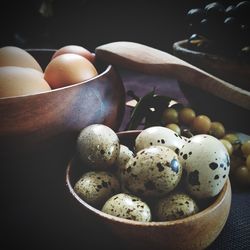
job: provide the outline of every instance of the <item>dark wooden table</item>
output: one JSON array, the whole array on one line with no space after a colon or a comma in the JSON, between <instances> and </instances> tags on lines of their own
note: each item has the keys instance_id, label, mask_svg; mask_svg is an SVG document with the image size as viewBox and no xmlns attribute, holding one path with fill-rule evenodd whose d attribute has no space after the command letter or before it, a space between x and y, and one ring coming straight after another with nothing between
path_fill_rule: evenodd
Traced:
<instances>
[{"instance_id":1,"label":"dark wooden table","mask_svg":"<svg viewBox=\"0 0 250 250\"><path fill-rule=\"evenodd\" d=\"M67 164L70 158L70 154L55 149L55 151L33 156L23 159L10 159L1 163L1 205L2 246L7 246L1 249L23 249L27 250L46 249L68 249L72 250L85 249L133 249L133 243L123 242L111 233L106 227L96 220L75 208L74 203L65 185L65 172ZM209 249L249 249L250 245L250 195L249 191L240 191L233 190L232 205L231 211L227 222L223 230L219 236ZM140 97L151 90L155 87L156 93L168 95L180 102L186 104L189 102L182 93L176 80L164 77L143 75L135 72L120 70L120 71L126 90L132 90ZM130 108L126 108L124 119L119 130L124 130L129 118Z\"/></svg>"}]
</instances>

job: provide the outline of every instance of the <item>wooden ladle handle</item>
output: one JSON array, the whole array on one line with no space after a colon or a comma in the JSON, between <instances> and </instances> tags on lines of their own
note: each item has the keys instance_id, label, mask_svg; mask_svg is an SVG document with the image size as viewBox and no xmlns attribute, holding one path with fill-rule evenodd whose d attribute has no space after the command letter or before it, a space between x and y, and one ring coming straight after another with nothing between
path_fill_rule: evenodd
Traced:
<instances>
[{"instance_id":1,"label":"wooden ladle handle","mask_svg":"<svg viewBox=\"0 0 250 250\"><path fill-rule=\"evenodd\" d=\"M184 83L197 87L225 100L244 108L250 110L250 92L235 86L204 71L174 56L170 54L148 46L132 42L122 42L115 42L99 46L95 50L96 56L99 60L129 69L151 74L158 74L171 76Z\"/></svg>"}]
</instances>

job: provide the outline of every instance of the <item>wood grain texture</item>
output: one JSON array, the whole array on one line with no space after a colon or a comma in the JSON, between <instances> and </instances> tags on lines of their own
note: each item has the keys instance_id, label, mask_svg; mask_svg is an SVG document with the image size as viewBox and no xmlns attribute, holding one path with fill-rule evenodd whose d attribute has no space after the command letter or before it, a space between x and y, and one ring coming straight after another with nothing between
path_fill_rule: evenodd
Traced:
<instances>
[{"instance_id":1,"label":"wood grain texture","mask_svg":"<svg viewBox=\"0 0 250 250\"><path fill-rule=\"evenodd\" d=\"M141 44L130 42L114 42L97 47L95 51L97 58L106 62L133 70L137 70L145 73L166 75L174 77L178 80L188 85L196 87L207 92L245 109L250 110L250 92L235 86L212 75L170 54Z\"/></svg>"},{"instance_id":2,"label":"wood grain texture","mask_svg":"<svg viewBox=\"0 0 250 250\"><path fill-rule=\"evenodd\" d=\"M204 249L214 241L220 233L226 222L229 214L231 203L231 187L229 178L218 196L214 198L212 202L203 210L196 214L180 220L161 222L150 222L144 223L120 218L106 214L84 202L74 191L73 186L82 173L82 165L78 166L77 163L72 160L68 165L66 172L66 185L69 195L72 199L72 214L76 214L79 218L79 223L83 222L86 215L91 217L90 223L102 223L112 232L115 243L118 239L129 249L187 249ZM136 130L134 131L125 131L117 133L122 144L133 148L134 141L140 130Z\"/></svg>"},{"instance_id":3,"label":"wood grain texture","mask_svg":"<svg viewBox=\"0 0 250 250\"><path fill-rule=\"evenodd\" d=\"M118 72L110 65L105 68L99 75L87 81L48 92L32 95L0 99L0 115L1 119L0 128L0 149L1 155L6 154L21 154L25 152L30 154L37 151L44 150L56 150L63 147L72 147L77 135L82 128L94 123L102 123L109 126L115 130L119 128L123 115L125 104L125 90ZM43 67L51 56L51 51L39 51L35 50L33 55L38 57L37 61L42 61Z\"/></svg>"}]
</instances>

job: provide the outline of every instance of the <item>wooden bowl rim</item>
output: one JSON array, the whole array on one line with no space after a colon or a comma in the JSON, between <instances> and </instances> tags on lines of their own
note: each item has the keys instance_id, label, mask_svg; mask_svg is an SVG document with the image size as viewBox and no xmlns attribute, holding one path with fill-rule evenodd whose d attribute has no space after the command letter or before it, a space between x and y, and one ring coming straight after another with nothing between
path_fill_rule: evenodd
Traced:
<instances>
[{"instance_id":1,"label":"wooden bowl rim","mask_svg":"<svg viewBox=\"0 0 250 250\"><path fill-rule=\"evenodd\" d=\"M135 221L123 218L121 218L105 213L98 209L93 207L83 200L76 194L70 181L70 177L72 158L67 166L66 171L66 186L73 197L75 199L82 205L93 213L103 218L119 223L123 223L141 227L145 227L162 226L167 227L165 226L179 225L183 224L197 220L219 208L225 199L227 194L230 193L231 195L231 184L229 178L228 178L219 194L215 197L215 201L210 205L206 208L195 214L182 219L175 220L171 221L165 221L157 222L159 221L143 222ZM119 135L136 134L142 130L129 130L127 131L122 131L116 133Z\"/></svg>"},{"instance_id":2,"label":"wooden bowl rim","mask_svg":"<svg viewBox=\"0 0 250 250\"><path fill-rule=\"evenodd\" d=\"M229 57L223 57L222 55L218 55L210 53L199 51L194 50L190 49L185 46L186 45L188 44L188 39L184 39L186 40L181 40L174 43L173 45L173 49L179 52L180 50L182 53L186 53L186 54L199 56L200 58L204 58L218 62L218 59L220 62L218 63L224 63L227 65L233 65L238 64L243 65L250 68L250 64L249 63L241 62L234 60Z\"/></svg>"},{"instance_id":3,"label":"wooden bowl rim","mask_svg":"<svg viewBox=\"0 0 250 250\"><path fill-rule=\"evenodd\" d=\"M0 101L5 100L16 99L20 99L25 98L31 96L38 96L56 92L66 89L73 88L76 86L78 86L84 84L88 84L92 81L102 77L103 76L109 73L114 67L110 64L106 66L105 70L103 70L100 74L96 75L96 76L84 81L66 86L54 89L50 89L52 90L37 93L24 95L15 96L5 97L0 97ZM49 51L56 51L53 49L27 49L27 51L40 51L44 52Z\"/></svg>"}]
</instances>

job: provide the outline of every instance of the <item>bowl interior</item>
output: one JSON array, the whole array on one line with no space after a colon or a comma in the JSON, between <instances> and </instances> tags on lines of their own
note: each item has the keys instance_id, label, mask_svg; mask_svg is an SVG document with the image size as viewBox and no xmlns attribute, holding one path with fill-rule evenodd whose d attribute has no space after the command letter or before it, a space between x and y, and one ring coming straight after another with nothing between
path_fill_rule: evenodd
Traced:
<instances>
[{"instance_id":1,"label":"bowl interior","mask_svg":"<svg viewBox=\"0 0 250 250\"><path fill-rule=\"evenodd\" d=\"M73 198L74 206L79 207L78 212L84 214L84 211L93 215L97 219L102 221L109 226L115 235L127 241L136 241L141 240L147 242L150 246L164 245L166 246L166 239L171 234L175 235L172 239L170 245L174 246L178 240L177 237L179 229L181 234L183 232L188 233L187 230L199 231L198 236L203 238L198 240L198 241L207 246L213 242L223 228L228 216L231 202L231 190L230 181L228 180L220 193L212 199L208 200L202 202L202 208L200 212L194 215L181 219L173 221L157 222L139 222L126 219L120 218L104 213L98 209L91 206L81 199L74 191L74 185L78 179L83 173L83 166L79 164L79 160L76 155L68 165L66 173L66 185L71 197ZM135 138L140 132L140 130L131 131L118 132L120 143L133 149ZM206 242L206 236L201 234L200 228L199 224L206 224L207 220L210 220L212 217L214 225L210 225L207 232L209 236ZM184 239L186 245L188 241L190 246L194 247L197 243L190 243L190 239ZM208 232L212 227L214 232ZM160 242L154 242L156 238ZM223 215L218 221L218 219L223 213ZM147 238L147 236L150 238L142 240L143 238ZM149 233L152 236L148 236ZM155 239L152 239L153 235Z\"/></svg>"}]
</instances>

